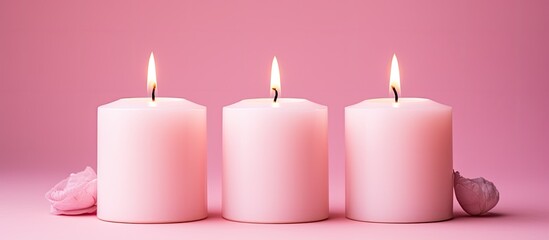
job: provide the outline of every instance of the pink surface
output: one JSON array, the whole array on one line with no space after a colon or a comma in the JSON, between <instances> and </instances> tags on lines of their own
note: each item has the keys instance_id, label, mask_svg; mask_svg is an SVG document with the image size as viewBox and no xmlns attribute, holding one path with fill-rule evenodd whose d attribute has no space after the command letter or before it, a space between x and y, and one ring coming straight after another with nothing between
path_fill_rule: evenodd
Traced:
<instances>
[{"instance_id":1,"label":"pink surface","mask_svg":"<svg viewBox=\"0 0 549 240\"><path fill-rule=\"evenodd\" d=\"M489 238L496 233L508 238L519 232L522 238L549 238L547 229L549 193L547 189L549 114L545 92L549 86L549 34L547 30L549 1L274 1L270 3L254 1L197 2L183 1L24 1L7 0L0 2L0 71L2 108L0 121L0 209L1 236L8 234L60 237L84 231L103 236L127 233L137 236L155 236L155 231L175 237L193 234L203 237L212 236L214 227L223 236L239 235L295 238L308 236L339 237L346 233L367 236L387 235L392 236L457 237L458 233ZM216 215L207 220L186 225L164 225L144 226L104 223L91 216L72 218L52 216L48 212L48 202L42 197L48 189L68 174L96 162L96 106L124 97L146 97L146 77L147 59L152 49L155 53L158 76L158 97L182 97L208 107L208 148L209 204ZM368 98L389 96L387 86L390 57L397 52L401 71L402 97L426 97L453 107L454 167L467 177L483 176L496 183L501 194L500 204L493 209L493 218L457 218L451 221L424 225L377 225L343 220L344 174L343 108ZM268 97L270 66L273 55L277 56L280 66L284 97L302 97L329 107L330 204L335 219L320 223L293 225L248 225L222 221L219 217L221 158L221 107L245 98Z\"/></svg>"},{"instance_id":2,"label":"pink surface","mask_svg":"<svg viewBox=\"0 0 549 240\"><path fill-rule=\"evenodd\" d=\"M546 206L547 192L532 192L526 197L522 194L511 194L503 198L493 214L483 217L468 217L454 204L456 212L454 220L424 224L386 224L359 222L345 218L341 202L336 202L329 219L325 221L301 224L253 224L233 222L222 219L219 206L212 206L209 218L195 222L172 224L123 224L100 221L94 215L70 217L52 215L48 213L48 203L43 198L43 189L49 188L49 182L55 182L57 178L50 176L42 176L36 173L15 173L2 175L0 186L3 191L15 194L3 194L0 200L0 239L75 239L75 235L80 239L242 239L402 239L454 239L458 240L469 239L536 239L545 240L549 238L549 230L547 230L549 211ZM524 186L505 184L500 190L504 192L519 192ZM543 183L533 183L530 187L535 189L544 187Z\"/></svg>"}]
</instances>

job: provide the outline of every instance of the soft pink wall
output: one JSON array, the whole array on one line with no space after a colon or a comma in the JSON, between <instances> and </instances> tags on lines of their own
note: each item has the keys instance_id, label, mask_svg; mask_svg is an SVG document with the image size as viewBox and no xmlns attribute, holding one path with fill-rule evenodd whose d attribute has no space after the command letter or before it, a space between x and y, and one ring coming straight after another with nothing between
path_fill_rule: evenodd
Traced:
<instances>
[{"instance_id":1,"label":"soft pink wall","mask_svg":"<svg viewBox=\"0 0 549 240\"><path fill-rule=\"evenodd\" d=\"M90 165L96 167L96 107L121 97L146 96L146 65L151 49L156 56L160 96L184 97L208 107L209 175L213 201L218 201L221 153L221 107L245 98L268 96L270 66L273 55L278 56L282 78L283 96L305 98L329 106L332 198L337 200L343 197L343 166L344 162L343 121L344 107L368 98L388 96L388 72L391 55L395 52L400 61L403 96L426 97L454 107L454 166L468 176L486 176L502 186L522 177L527 181L535 181L546 174L549 165L547 144L549 112L545 98L549 83L549 18L548 1L193 1L0 1L0 103L0 169L4 172L27 171L59 174L59 178Z\"/></svg>"}]
</instances>

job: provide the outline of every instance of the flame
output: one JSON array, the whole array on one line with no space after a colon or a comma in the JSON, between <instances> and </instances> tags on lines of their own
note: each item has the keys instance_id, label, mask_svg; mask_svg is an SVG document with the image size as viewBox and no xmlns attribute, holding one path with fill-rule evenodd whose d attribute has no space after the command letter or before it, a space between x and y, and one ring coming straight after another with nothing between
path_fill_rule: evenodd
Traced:
<instances>
[{"instance_id":1,"label":"flame","mask_svg":"<svg viewBox=\"0 0 549 240\"><path fill-rule=\"evenodd\" d=\"M270 88L271 90L271 96L274 96L275 94L274 88L276 90L280 96L281 89L280 78L280 73L278 64L276 56L273 59L272 63L271 76Z\"/></svg>"},{"instance_id":2,"label":"flame","mask_svg":"<svg viewBox=\"0 0 549 240\"><path fill-rule=\"evenodd\" d=\"M148 65L147 84L147 91L150 93L157 88L156 70L154 56L152 52L151 52Z\"/></svg>"},{"instance_id":3,"label":"flame","mask_svg":"<svg viewBox=\"0 0 549 240\"><path fill-rule=\"evenodd\" d=\"M398 62L396 55L397 54L394 54L392 59L390 77L390 87L389 89L392 94L393 91L393 89L394 87L399 95L401 94L400 83L400 76Z\"/></svg>"}]
</instances>

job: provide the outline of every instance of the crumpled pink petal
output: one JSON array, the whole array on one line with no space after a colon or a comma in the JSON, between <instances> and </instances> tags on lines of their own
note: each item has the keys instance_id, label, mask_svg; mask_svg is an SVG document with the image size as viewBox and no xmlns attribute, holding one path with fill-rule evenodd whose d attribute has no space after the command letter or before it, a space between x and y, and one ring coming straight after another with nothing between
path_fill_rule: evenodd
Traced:
<instances>
[{"instance_id":1,"label":"crumpled pink petal","mask_svg":"<svg viewBox=\"0 0 549 240\"><path fill-rule=\"evenodd\" d=\"M462 177L459 172L455 171L454 174L454 188L457 200L464 211L471 215L481 215L486 213L494 207L495 207L499 200L499 192L493 183L481 177L479 178L470 179Z\"/></svg>"},{"instance_id":2,"label":"crumpled pink petal","mask_svg":"<svg viewBox=\"0 0 549 240\"><path fill-rule=\"evenodd\" d=\"M71 210L63 210L55 209L54 207L50 207L50 213L58 215L79 215L86 214L95 213L97 209L97 206L95 205L88 208L83 209Z\"/></svg>"},{"instance_id":3,"label":"crumpled pink petal","mask_svg":"<svg viewBox=\"0 0 549 240\"><path fill-rule=\"evenodd\" d=\"M50 212L53 214L64 215L77 215L81 214L92 213L96 211L97 187L97 176L94 170L87 166L86 169L80 172L71 174L68 178L63 180L57 184L50 190L46 193L45 197L51 204Z\"/></svg>"}]
</instances>

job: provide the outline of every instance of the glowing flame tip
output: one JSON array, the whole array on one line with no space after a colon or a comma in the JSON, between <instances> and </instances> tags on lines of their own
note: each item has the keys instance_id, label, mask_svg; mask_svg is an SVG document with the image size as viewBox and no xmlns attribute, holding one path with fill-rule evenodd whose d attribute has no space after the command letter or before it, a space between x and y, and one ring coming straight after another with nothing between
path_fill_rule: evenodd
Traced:
<instances>
[{"instance_id":1,"label":"glowing flame tip","mask_svg":"<svg viewBox=\"0 0 549 240\"><path fill-rule=\"evenodd\" d=\"M152 90L157 88L156 70L154 57L153 52L151 52L148 64L147 84L147 88L148 92L151 92L154 91Z\"/></svg>"},{"instance_id":2,"label":"glowing flame tip","mask_svg":"<svg viewBox=\"0 0 549 240\"><path fill-rule=\"evenodd\" d=\"M270 84L271 94L272 97L275 93L274 88L280 94L281 89L280 78L280 74L278 62L276 57L275 55L272 62L271 75L271 80Z\"/></svg>"},{"instance_id":3,"label":"glowing flame tip","mask_svg":"<svg viewBox=\"0 0 549 240\"><path fill-rule=\"evenodd\" d=\"M391 66L390 79L390 84L389 88L391 92L393 92L393 88L395 88L399 95L401 91L400 86L400 77L398 61L395 53L392 58Z\"/></svg>"}]
</instances>

